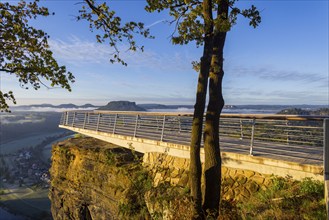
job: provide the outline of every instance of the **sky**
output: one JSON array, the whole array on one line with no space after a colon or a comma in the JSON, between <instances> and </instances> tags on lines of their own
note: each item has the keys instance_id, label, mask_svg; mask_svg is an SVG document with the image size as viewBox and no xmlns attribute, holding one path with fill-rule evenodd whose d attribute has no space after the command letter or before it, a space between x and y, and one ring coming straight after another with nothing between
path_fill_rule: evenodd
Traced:
<instances>
[{"instance_id":1,"label":"sky","mask_svg":"<svg viewBox=\"0 0 329 220\"><path fill-rule=\"evenodd\" d=\"M30 21L33 26L44 30L50 35L49 44L58 62L74 74L76 81L72 86L72 93L60 88L52 89L42 88L36 91L32 88L26 90L20 87L17 78L1 72L1 91L13 90L19 105L49 103L55 104L68 103L81 104L90 103L98 105L104 105L110 101L125 100L134 101L139 104L146 103L177 104L194 104L198 73L193 70L190 62L199 60L202 54L202 48L197 48L194 42L184 46L171 44L170 37L174 27L165 22L171 19L167 13L148 13L144 11L145 1L141 0L108 1L113 9L126 21L131 20L144 22L156 39L149 39L137 38L137 44L145 46L145 51L136 53L126 52L126 44L120 45L122 58L128 63L127 67L109 62L113 49L107 44L96 44L95 33L90 32L87 22L75 20L82 1L76 0L49 0L45 1L41 0L41 4L48 7L55 15ZM229 105L260 104L269 104L292 105L296 104L329 105L328 34L328 13L329 7L328 0L296 0L248 1L240 0L237 5L242 8L246 8L253 4L261 11L262 23L255 29L248 25L248 20L239 16L237 23L228 34L224 51L224 70L223 91L225 103Z\"/></svg>"}]
</instances>

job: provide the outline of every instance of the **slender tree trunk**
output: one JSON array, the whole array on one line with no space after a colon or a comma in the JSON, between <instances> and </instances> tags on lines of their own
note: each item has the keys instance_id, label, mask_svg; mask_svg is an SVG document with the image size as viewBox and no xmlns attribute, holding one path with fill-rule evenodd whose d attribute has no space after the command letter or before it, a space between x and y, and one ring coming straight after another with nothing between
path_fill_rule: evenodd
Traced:
<instances>
[{"instance_id":1,"label":"slender tree trunk","mask_svg":"<svg viewBox=\"0 0 329 220\"><path fill-rule=\"evenodd\" d=\"M218 87L221 87L221 84L223 73L222 71L212 71L209 76L210 80L209 85L209 101L207 109L205 125L204 138L204 142L205 160L204 164L205 184L205 191L203 208L207 215L208 216L218 217L218 213L220 196L221 184L221 161L219 143L219 116L224 104L223 98L220 98L220 93ZM212 61L213 64L216 65L220 63L218 55L214 55Z\"/></svg>"},{"instance_id":2,"label":"slender tree trunk","mask_svg":"<svg viewBox=\"0 0 329 220\"><path fill-rule=\"evenodd\" d=\"M210 64L211 57L213 44L213 31L212 8L212 0L205 0L203 3L203 13L205 21L205 36L203 56L200 63L200 70L198 80L196 99L196 103L194 107L194 113L192 125L191 141L190 150L190 181L191 195L193 199L194 205L194 219L204 219L204 216L202 208L202 202L201 181L202 169L200 157L200 147L202 136L203 119L205 107L207 89Z\"/></svg>"},{"instance_id":3,"label":"slender tree trunk","mask_svg":"<svg viewBox=\"0 0 329 220\"><path fill-rule=\"evenodd\" d=\"M220 27L215 26L213 48L213 52L209 77L209 102L207 108L205 125L204 138L205 161L204 165L205 181L205 191L203 207L204 211L208 217L217 218L219 214L219 208L221 188L221 159L219 141L219 124L220 114L224 106L224 101L222 93L222 81L224 73L223 68L223 52L226 36L226 32L221 32ZM218 3L218 9L217 16L227 20L228 10L228 5L227 0L223 0Z\"/></svg>"}]
</instances>

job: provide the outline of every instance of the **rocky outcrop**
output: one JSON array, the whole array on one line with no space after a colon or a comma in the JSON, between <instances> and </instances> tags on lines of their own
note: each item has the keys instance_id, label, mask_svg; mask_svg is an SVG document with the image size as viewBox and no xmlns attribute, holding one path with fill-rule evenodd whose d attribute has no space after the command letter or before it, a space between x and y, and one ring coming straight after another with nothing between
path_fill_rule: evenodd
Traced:
<instances>
[{"instance_id":1,"label":"rocky outcrop","mask_svg":"<svg viewBox=\"0 0 329 220\"><path fill-rule=\"evenodd\" d=\"M96 110L101 110L118 111L145 111L147 110L139 106L137 106L135 102L123 101L113 101L111 102L110 102L105 106L100 107Z\"/></svg>"},{"instance_id":2,"label":"rocky outcrop","mask_svg":"<svg viewBox=\"0 0 329 220\"><path fill-rule=\"evenodd\" d=\"M108 143L91 138L72 138L53 146L52 155L52 165L50 171L52 179L49 195L51 202L52 215L55 220L70 219L169 219L191 219L192 210L188 187L189 177L188 172L189 160L170 156L166 154L156 153L146 153L143 157L127 149L121 148ZM250 195L261 189L266 189L271 183L271 177L250 171L222 167L222 199L237 202L247 200Z\"/></svg>"},{"instance_id":3,"label":"rocky outcrop","mask_svg":"<svg viewBox=\"0 0 329 220\"><path fill-rule=\"evenodd\" d=\"M52 165L50 170L51 178L51 186L49 196L51 200L51 210L54 219L117 219L119 210L118 204L120 200L124 198L130 186L131 182L124 172L121 172L121 166L128 164L133 161L133 157L130 151L125 149L116 147L110 144L91 138L75 138L59 143L53 147L52 154Z\"/></svg>"}]
</instances>

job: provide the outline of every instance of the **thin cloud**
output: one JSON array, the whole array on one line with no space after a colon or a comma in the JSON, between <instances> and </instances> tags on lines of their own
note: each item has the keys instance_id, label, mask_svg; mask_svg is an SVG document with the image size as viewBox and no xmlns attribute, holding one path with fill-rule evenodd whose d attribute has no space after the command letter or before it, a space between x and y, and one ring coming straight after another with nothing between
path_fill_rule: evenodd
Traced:
<instances>
[{"instance_id":1,"label":"thin cloud","mask_svg":"<svg viewBox=\"0 0 329 220\"><path fill-rule=\"evenodd\" d=\"M73 35L68 41L56 40L49 40L50 47L56 57L65 61L68 63L78 65L85 63L91 63L98 64L102 62L108 62L108 59L113 52L101 45L88 41L84 41Z\"/></svg>"},{"instance_id":2,"label":"thin cloud","mask_svg":"<svg viewBox=\"0 0 329 220\"><path fill-rule=\"evenodd\" d=\"M273 97L273 98L283 100L289 103L289 101L307 104L309 104L310 103L305 103L307 99L308 100L312 100L312 104L319 104L328 103L329 105L328 98L328 94L324 94L324 93L320 91L316 92L312 91L284 91L276 90L278 91L273 91L269 93L268 92L268 96Z\"/></svg>"},{"instance_id":3,"label":"thin cloud","mask_svg":"<svg viewBox=\"0 0 329 220\"><path fill-rule=\"evenodd\" d=\"M324 75L319 73L303 72L295 70L280 70L273 68L265 67L257 68L239 67L235 67L229 70L229 72L235 76L242 77L256 77L262 80L269 81L287 81L292 82L313 83L319 83L328 82L328 78Z\"/></svg>"},{"instance_id":4,"label":"thin cloud","mask_svg":"<svg viewBox=\"0 0 329 220\"><path fill-rule=\"evenodd\" d=\"M165 19L161 19L161 20L156 21L149 25L145 26L146 28L150 28L160 23L166 23L166 20Z\"/></svg>"},{"instance_id":5,"label":"thin cloud","mask_svg":"<svg viewBox=\"0 0 329 220\"><path fill-rule=\"evenodd\" d=\"M226 101L226 103L253 104L308 104L329 104L329 93L322 89L318 87L314 87L308 88L303 86L301 87L295 87L283 88L279 90L278 87L271 87L264 89L258 88L240 87L224 89L224 98Z\"/></svg>"},{"instance_id":6,"label":"thin cloud","mask_svg":"<svg viewBox=\"0 0 329 220\"><path fill-rule=\"evenodd\" d=\"M72 36L68 41L58 40L49 40L50 47L56 57L70 64L78 66L89 64L93 64L112 65L109 61L112 58L114 50L108 45L104 44L100 44L86 40L83 40L76 36ZM128 66L136 68L148 68L167 71L185 71L189 70L193 71L192 68L191 61L195 59L187 54L178 53L172 54L161 54L147 49L143 52L139 51L134 52L132 51L127 51L128 46L121 44L118 49L121 51L120 56L124 61L128 63Z\"/></svg>"}]
</instances>

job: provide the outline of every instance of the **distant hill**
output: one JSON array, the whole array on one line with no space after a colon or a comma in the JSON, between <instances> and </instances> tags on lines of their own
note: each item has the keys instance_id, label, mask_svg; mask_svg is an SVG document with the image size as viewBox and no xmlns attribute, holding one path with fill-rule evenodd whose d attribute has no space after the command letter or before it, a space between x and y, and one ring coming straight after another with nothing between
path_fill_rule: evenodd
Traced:
<instances>
[{"instance_id":1,"label":"distant hill","mask_svg":"<svg viewBox=\"0 0 329 220\"><path fill-rule=\"evenodd\" d=\"M102 110L119 111L146 111L146 109L137 105L136 104L135 102L123 101L111 101L105 106L100 107L96 110Z\"/></svg>"},{"instance_id":2,"label":"distant hill","mask_svg":"<svg viewBox=\"0 0 329 220\"><path fill-rule=\"evenodd\" d=\"M89 104L85 104L78 107L81 108L94 108L95 107L95 108L99 106L95 106L94 105L87 103Z\"/></svg>"},{"instance_id":3,"label":"distant hill","mask_svg":"<svg viewBox=\"0 0 329 220\"><path fill-rule=\"evenodd\" d=\"M70 103L71 104L61 104L56 106L52 106L55 108L76 108L80 107L74 104Z\"/></svg>"},{"instance_id":4,"label":"distant hill","mask_svg":"<svg viewBox=\"0 0 329 220\"><path fill-rule=\"evenodd\" d=\"M314 115L325 116L329 116L329 108L323 108L308 110L309 109L293 108L287 108L289 109L284 109L278 112L277 114L281 114L298 115Z\"/></svg>"}]
</instances>

